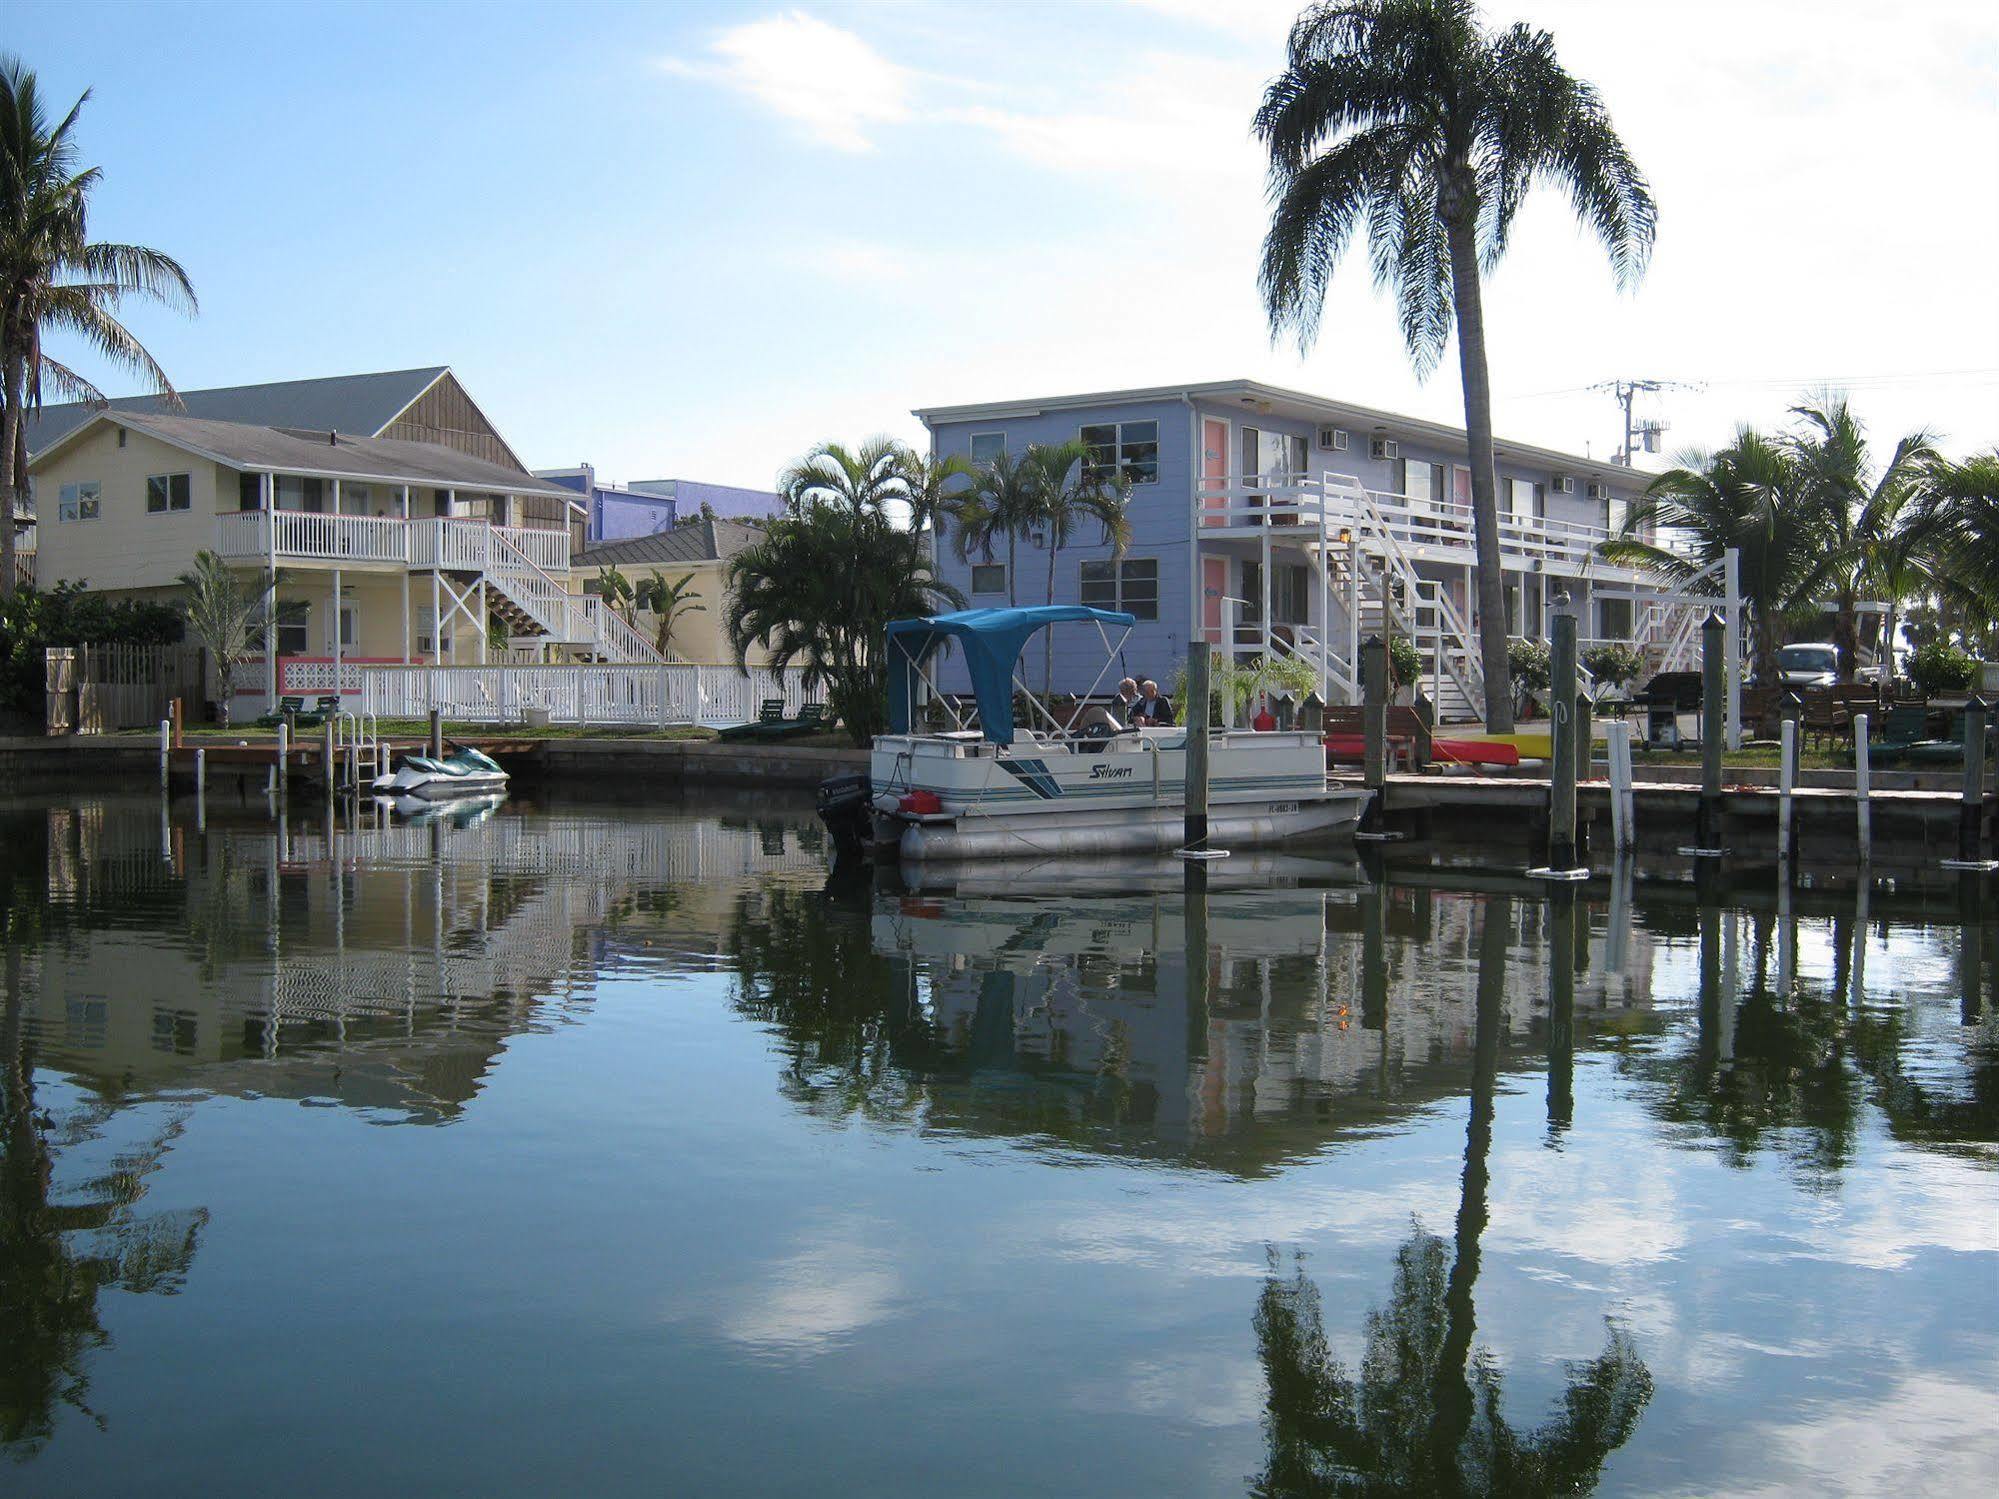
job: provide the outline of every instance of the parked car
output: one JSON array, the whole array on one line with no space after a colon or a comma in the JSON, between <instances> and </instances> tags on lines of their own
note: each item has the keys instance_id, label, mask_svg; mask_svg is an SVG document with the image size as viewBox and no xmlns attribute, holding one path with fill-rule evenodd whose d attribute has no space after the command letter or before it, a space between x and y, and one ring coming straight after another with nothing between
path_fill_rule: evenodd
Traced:
<instances>
[{"instance_id":1,"label":"parked car","mask_svg":"<svg viewBox=\"0 0 1999 1499\"><path fill-rule=\"evenodd\" d=\"M1778 682L1787 689L1799 690L1833 686L1839 681L1839 657L1836 645L1824 642L1793 643L1783 647L1777 653Z\"/></svg>"}]
</instances>

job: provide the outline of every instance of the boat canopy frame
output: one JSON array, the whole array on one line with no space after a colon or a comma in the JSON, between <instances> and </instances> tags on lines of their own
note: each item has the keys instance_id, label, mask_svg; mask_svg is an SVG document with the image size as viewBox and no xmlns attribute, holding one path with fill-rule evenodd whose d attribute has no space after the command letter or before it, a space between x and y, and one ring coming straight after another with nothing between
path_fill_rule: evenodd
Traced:
<instances>
[{"instance_id":1,"label":"boat canopy frame","mask_svg":"<svg viewBox=\"0 0 1999 1499\"><path fill-rule=\"evenodd\" d=\"M1094 623L1105 646L1106 661L1084 697L1094 694L1137 620L1132 614L1077 604L976 609L892 622L887 627L889 732L909 734L915 722L919 684L931 688L962 729L964 722L928 673L928 667L944 646L955 642L964 650L983 738L1000 747L1012 745L1016 728L1012 704L1016 687L1058 735L1069 732L1018 677L1017 664L1029 638L1058 623ZM1111 626L1122 631L1115 643L1108 637Z\"/></svg>"}]
</instances>

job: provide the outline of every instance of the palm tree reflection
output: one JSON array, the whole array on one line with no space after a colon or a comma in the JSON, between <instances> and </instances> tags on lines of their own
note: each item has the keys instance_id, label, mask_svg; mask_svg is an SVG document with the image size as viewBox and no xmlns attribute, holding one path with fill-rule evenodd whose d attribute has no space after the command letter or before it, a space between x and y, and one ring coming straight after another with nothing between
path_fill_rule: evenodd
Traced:
<instances>
[{"instance_id":1,"label":"palm tree reflection","mask_svg":"<svg viewBox=\"0 0 1999 1499\"><path fill-rule=\"evenodd\" d=\"M100 1176L56 1193L53 1142L70 1146L91 1140L111 1110L86 1106L60 1118L36 1104L32 1037L26 1019L26 990L22 970L33 910L16 899L7 912L4 1009L0 1014L0 1446L17 1457L31 1456L50 1440L60 1407L68 1406L103 1424L88 1405L87 1355L109 1341L98 1313L98 1293L105 1289L171 1294L179 1289L189 1267L206 1210L139 1215L132 1210L145 1191L145 1179L178 1134L177 1122L136 1155L120 1157Z\"/></svg>"},{"instance_id":2,"label":"palm tree reflection","mask_svg":"<svg viewBox=\"0 0 1999 1499\"><path fill-rule=\"evenodd\" d=\"M1487 1351L1475 1349L1474 1290L1487 1215L1488 1166L1500 1039L1509 902L1496 898L1487 907L1482 928L1472 1089L1454 1254L1417 1222L1398 1252L1388 1303L1368 1316L1366 1349L1357 1373L1349 1374L1327 1343L1319 1291L1296 1262L1285 1277L1274 1254L1253 1321L1266 1381L1267 1463L1251 1490L1261 1496L1341 1494L1391 1495L1534 1494L1589 1491L1609 1454L1627 1441L1651 1396L1651 1375L1626 1334L1612 1326L1602 1355L1571 1370L1560 1414L1523 1436L1504 1417L1502 1373Z\"/></svg>"}]
</instances>

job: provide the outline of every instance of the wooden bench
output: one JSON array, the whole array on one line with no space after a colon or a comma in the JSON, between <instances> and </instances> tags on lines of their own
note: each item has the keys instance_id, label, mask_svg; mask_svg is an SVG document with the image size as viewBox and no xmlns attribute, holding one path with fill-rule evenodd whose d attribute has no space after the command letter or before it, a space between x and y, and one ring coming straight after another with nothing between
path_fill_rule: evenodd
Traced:
<instances>
[{"instance_id":1,"label":"wooden bench","mask_svg":"<svg viewBox=\"0 0 1999 1499\"><path fill-rule=\"evenodd\" d=\"M1433 733L1413 706L1391 706L1387 707L1387 737L1390 760L1401 754L1412 769L1421 769L1428 762L1427 749ZM1341 763L1361 763L1364 756L1365 728L1365 707L1329 706L1324 711L1322 731L1327 741L1361 739L1363 753L1353 753L1345 742L1336 748L1329 743L1328 757Z\"/></svg>"}]
</instances>

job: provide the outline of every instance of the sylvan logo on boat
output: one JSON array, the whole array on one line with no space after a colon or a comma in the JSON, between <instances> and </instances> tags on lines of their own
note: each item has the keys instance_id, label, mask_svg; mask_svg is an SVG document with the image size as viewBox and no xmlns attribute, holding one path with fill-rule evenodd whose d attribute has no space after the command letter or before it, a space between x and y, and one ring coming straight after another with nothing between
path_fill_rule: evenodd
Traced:
<instances>
[{"instance_id":1,"label":"sylvan logo on boat","mask_svg":"<svg viewBox=\"0 0 1999 1499\"><path fill-rule=\"evenodd\" d=\"M1130 765L1112 765L1098 764L1092 767L1090 779L1094 780L1131 778L1133 771Z\"/></svg>"}]
</instances>

